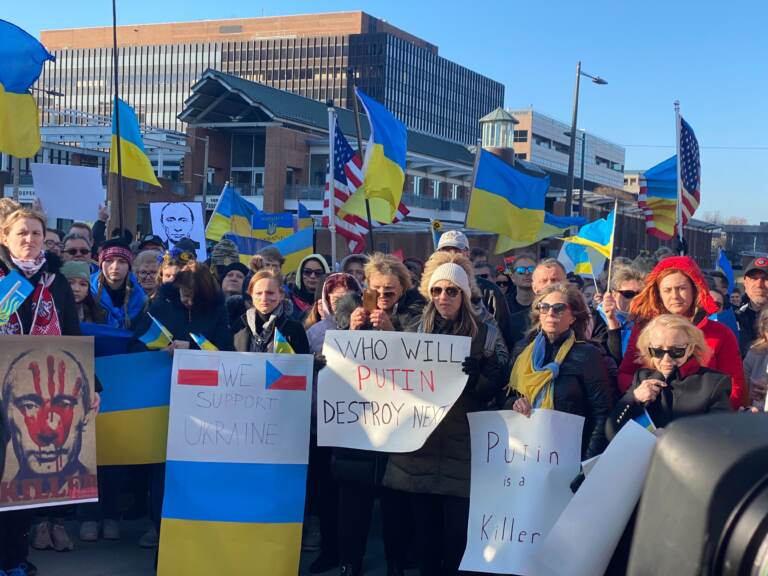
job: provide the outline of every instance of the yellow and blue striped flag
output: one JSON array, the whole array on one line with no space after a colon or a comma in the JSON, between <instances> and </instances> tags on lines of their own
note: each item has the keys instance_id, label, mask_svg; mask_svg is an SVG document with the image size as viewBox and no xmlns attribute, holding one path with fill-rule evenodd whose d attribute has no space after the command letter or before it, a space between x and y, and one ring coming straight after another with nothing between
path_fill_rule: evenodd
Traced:
<instances>
[{"instance_id":1,"label":"yellow and blue striped flag","mask_svg":"<svg viewBox=\"0 0 768 576\"><path fill-rule=\"evenodd\" d=\"M647 411L647 409L643 409L643 413L633 419L633 420L644 428L653 433L656 429L656 427Z\"/></svg>"},{"instance_id":2,"label":"yellow and blue striped flag","mask_svg":"<svg viewBox=\"0 0 768 576\"><path fill-rule=\"evenodd\" d=\"M227 184L222 190L216 206L208 222L205 233L206 239L218 242L228 233L233 240L238 237L250 240L253 236L252 220L262 212L256 206L243 198L231 185ZM252 255L257 252L248 252Z\"/></svg>"},{"instance_id":3,"label":"yellow and blue striped flag","mask_svg":"<svg viewBox=\"0 0 768 576\"><path fill-rule=\"evenodd\" d=\"M288 237L271 245L278 250L285 260L282 269L282 273L286 274L297 271L301 260L312 253L314 242L314 227L303 229Z\"/></svg>"},{"instance_id":4,"label":"yellow and blue striped flag","mask_svg":"<svg viewBox=\"0 0 768 576\"><path fill-rule=\"evenodd\" d=\"M576 244L592 248L606 258L612 258L615 213L611 210L606 218L596 220L581 227L575 236L564 238L564 242Z\"/></svg>"},{"instance_id":5,"label":"yellow and blue striped flag","mask_svg":"<svg viewBox=\"0 0 768 576\"><path fill-rule=\"evenodd\" d=\"M596 278L603 271L606 259L603 255L594 250L593 248L573 243L564 243L557 258L557 259L564 267L567 272L573 272L579 275L590 278Z\"/></svg>"},{"instance_id":6,"label":"yellow and blue striped flag","mask_svg":"<svg viewBox=\"0 0 768 576\"><path fill-rule=\"evenodd\" d=\"M190 336L197 345L201 350L214 351L219 351L219 349L212 343L202 334L190 333Z\"/></svg>"},{"instance_id":7,"label":"yellow and blue striped flag","mask_svg":"<svg viewBox=\"0 0 768 576\"><path fill-rule=\"evenodd\" d=\"M495 253L500 254L516 248L521 248L548 238L561 236L573 226L580 226L586 224L587 220L585 218L576 216L571 217L563 216L557 216L545 211L544 216L544 223L536 236L534 241L524 240L515 240L504 235L500 234L497 240Z\"/></svg>"},{"instance_id":8,"label":"yellow and blue striped flag","mask_svg":"<svg viewBox=\"0 0 768 576\"><path fill-rule=\"evenodd\" d=\"M306 206L300 202L298 202L298 207L296 216L296 220L294 224L294 231L298 231L313 226L314 222L310 212Z\"/></svg>"},{"instance_id":9,"label":"yellow and blue striped flag","mask_svg":"<svg viewBox=\"0 0 768 576\"><path fill-rule=\"evenodd\" d=\"M407 131L405 125L399 120L384 106L356 88L356 94L367 114L370 127L370 137L367 144L363 166L364 179L363 183L339 210L339 214L342 218L347 214L355 215L367 220L365 199L369 200L372 220L389 224L395 219L400 204L405 180L407 145Z\"/></svg>"},{"instance_id":10,"label":"yellow and blue striped flag","mask_svg":"<svg viewBox=\"0 0 768 576\"><path fill-rule=\"evenodd\" d=\"M4 20L0 20L0 151L18 158L30 158L35 156L41 146L38 107L29 90L37 80L46 61L55 59L38 40L19 27Z\"/></svg>"},{"instance_id":11,"label":"yellow and blue striped flag","mask_svg":"<svg viewBox=\"0 0 768 576\"><path fill-rule=\"evenodd\" d=\"M139 340L145 344L149 350L158 350L166 348L173 340L173 335L156 319L152 315L148 313L151 322L145 334L139 337Z\"/></svg>"},{"instance_id":12,"label":"yellow and blue striped flag","mask_svg":"<svg viewBox=\"0 0 768 576\"><path fill-rule=\"evenodd\" d=\"M676 228L678 192L677 183L677 156L674 155L644 172L641 178L638 204L644 213L647 233L662 239L668 240L674 237Z\"/></svg>"},{"instance_id":13,"label":"yellow and blue striped flag","mask_svg":"<svg viewBox=\"0 0 768 576\"><path fill-rule=\"evenodd\" d=\"M98 357L95 360L95 371L103 387L96 424L98 430L97 441L97 461L99 465L134 465L165 462L172 361L170 354L151 352Z\"/></svg>"},{"instance_id":14,"label":"yellow and blue striped flag","mask_svg":"<svg viewBox=\"0 0 768 576\"><path fill-rule=\"evenodd\" d=\"M8 323L11 317L32 292L35 287L17 271L13 270L0 281L0 326Z\"/></svg>"},{"instance_id":15,"label":"yellow and blue striped flag","mask_svg":"<svg viewBox=\"0 0 768 576\"><path fill-rule=\"evenodd\" d=\"M274 352L276 353L295 354L295 352L291 345L279 329L275 327L274 342Z\"/></svg>"},{"instance_id":16,"label":"yellow and blue striped flag","mask_svg":"<svg viewBox=\"0 0 768 576\"><path fill-rule=\"evenodd\" d=\"M252 237L257 240L271 244L292 235L295 231L294 222L294 216L291 212L273 213L261 212L252 218L252 227L253 225Z\"/></svg>"},{"instance_id":17,"label":"yellow and blue striped flag","mask_svg":"<svg viewBox=\"0 0 768 576\"><path fill-rule=\"evenodd\" d=\"M140 130L139 122L133 109L121 99L117 99L117 105L113 111L111 148L109 172L117 174L118 168L117 148L120 147L122 175L128 178L146 182L157 187L161 186L154 172L151 162L146 154ZM117 131L117 119L119 119L120 128L119 141Z\"/></svg>"}]
</instances>

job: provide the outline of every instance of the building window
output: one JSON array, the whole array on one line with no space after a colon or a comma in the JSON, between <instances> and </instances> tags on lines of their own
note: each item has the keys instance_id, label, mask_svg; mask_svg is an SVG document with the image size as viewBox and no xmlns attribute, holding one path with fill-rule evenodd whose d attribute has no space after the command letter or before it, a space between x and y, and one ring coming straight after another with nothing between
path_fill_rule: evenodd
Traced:
<instances>
[{"instance_id":1,"label":"building window","mask_svg":"<svg viewBox=\"0 0 768 576\"><path fill-rule=\"evenodd\" d=\"M421 191L422 177L418 176L413 176L413 192L414 196L419 196L421 195Z\"/></svg>"},{"instance_id":2,"label":"building window","mask_svg":"<svg viewBox=\"0 0 768 576\"><path fill-rule=\"evenodd\" d=\"M550 148L552 147L552 142L550 139L540 136L536 134L533 134L533 140L535 144L543 147Z\"/></svg>"},{"instance_id":3,"label":"building window","mask_svg":"<svg viewBox=\"0 0 768 576\"><path fill-rule=\"evenodd\" d=\"M595 156L595 164L598 166L610 169L611 167L611 161L601 157L597 156Z\"/></svg>"},{"instance_id":4,"label":"building window","mask_svg":"<svg viewBox=\"0 0 768 576\"><path fill-rule=\"evenodd\" d=\"M522 143L528 142L528 131L526 130L515 130L514 133L514 142L524 142Z\"/></svg>"},{"instance_id":5,"label":"building window","mask_svg":"<svg viewBox=\"0 0 768 576\"><path fill-rule=\"evenodd\" d=\"M569 154L569 146L564 144L557 141L552 141L553 149L558 152L565 154Z\"/></svg>"}]
</instances>

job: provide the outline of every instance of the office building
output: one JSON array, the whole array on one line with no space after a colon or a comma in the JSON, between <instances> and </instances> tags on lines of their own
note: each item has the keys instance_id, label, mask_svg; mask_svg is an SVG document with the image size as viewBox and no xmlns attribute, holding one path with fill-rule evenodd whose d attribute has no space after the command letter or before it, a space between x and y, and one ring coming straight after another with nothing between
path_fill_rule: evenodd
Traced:
<instances>
[{"instance_id":1,"label":"office building","mask_svg":"<svg viewBox=\"0 0 768 576\"><path fill-rule=\"evenodd\" d=\"M208 69L214 69L321 101L333 99L338 107L353 107L351 73L358 87L384 104L412 130L471 145L479 135L478 119L504 103L504 85L440 56L437 47L362 11L334 13L161 24L118 26L121 96L136 109L141 123L170 130L184 130L178 116L192 84ZM43 109L72 109L99 115L110 115L112 103L112 31L109 27L43 31L40 39L56 57L56 61L47 63L39 83L40 87L62 93L63 97L41 96Z\"/></svg>"}]
</instances>

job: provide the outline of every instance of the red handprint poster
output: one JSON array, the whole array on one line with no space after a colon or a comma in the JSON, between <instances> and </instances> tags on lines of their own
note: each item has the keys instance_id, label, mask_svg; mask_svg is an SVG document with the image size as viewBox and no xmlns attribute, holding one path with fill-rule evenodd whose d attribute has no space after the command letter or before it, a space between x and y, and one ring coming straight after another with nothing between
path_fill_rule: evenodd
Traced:
<instances>
[{"instance_id":1,"label":"red handprint poster","mask_svg":"<svg viewBox=\"0 0 768 576\"><path fill-rule=\"evenodd\" d=\"M94 388L94 363L93 338L87 337L36 336L0 336L0 511L97 500L95 421L98 403Z\"/></svg>"}]
</instances>

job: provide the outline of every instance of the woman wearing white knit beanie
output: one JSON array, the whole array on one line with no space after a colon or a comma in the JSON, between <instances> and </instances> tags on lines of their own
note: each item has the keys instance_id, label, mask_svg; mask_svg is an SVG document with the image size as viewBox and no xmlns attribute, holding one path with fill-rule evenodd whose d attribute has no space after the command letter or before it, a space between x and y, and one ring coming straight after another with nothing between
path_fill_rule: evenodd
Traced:
<instances>
[{"instance_id":1,"label":"woman wearing white knit beanie","mask_svg":"<svg viewBox=\"0 0 768 576\"><path fill-rule=\"evenodd\" d=\"M485 409L496 394L504 388L508 373L508 353L496 324L485 322L477 316L471 303L472 296L478 293L471 264L465 256L437 251L426 263L419 291L429 300L416 330L426 333L465 336L472 338L470 353L460 368L468 375L467 384L458 400L419 450L405 454L390 454L384 478L385 486L409 494L414 524L414 533L421 534L418 563L422 575L456 575L466 543L466 528L469 512L470 438L467 413Z\"/></svg>"}]
</instances>

